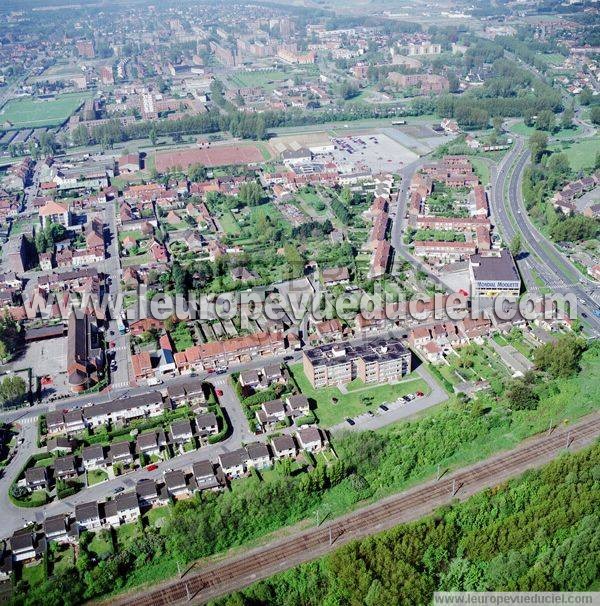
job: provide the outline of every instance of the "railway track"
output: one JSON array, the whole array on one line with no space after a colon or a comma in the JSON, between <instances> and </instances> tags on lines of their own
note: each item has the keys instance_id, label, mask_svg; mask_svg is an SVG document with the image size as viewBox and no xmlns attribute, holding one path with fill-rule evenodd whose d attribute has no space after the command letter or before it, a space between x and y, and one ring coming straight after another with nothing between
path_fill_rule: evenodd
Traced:
<instances>
[{"instance_id":1,"label":"railway track","mask_svg":"<svg viewBox=\"0 0 600 606\"><path fill-rule=\"evenodd\" d=\"M485 488L492 487L531 468L543 464L568 448L578 450L592 443L600 434L600 413L594 413L571 427L566 427L532 438L513 450L496 455L479 463L388 498L323 525L251 550L240 556L207 566L198 572L191 572L187 578L178 579L161 587L111 600L111 604L122 606L165 606L176 603L200 604L214 598L234 591L301 563L312 560L348 542L418 518L455 499L463 500Z\"/></svg>"}]
</instances>

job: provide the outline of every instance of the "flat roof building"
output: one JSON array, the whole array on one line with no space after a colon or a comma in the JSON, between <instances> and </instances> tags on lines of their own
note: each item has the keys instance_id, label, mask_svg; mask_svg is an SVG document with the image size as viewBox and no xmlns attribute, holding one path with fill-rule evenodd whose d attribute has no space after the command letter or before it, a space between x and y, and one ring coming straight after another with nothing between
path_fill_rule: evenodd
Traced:
<instances>
[{"instance_id":1,"label":"flat roof building","mask_svg":"<svg viewBox=\"0 0 600 606\"><path fill-rule=\"evenodd\" d=\"M502 294L518 298L521 288L521 279L515 263L512 256L508 250L504 249L499 251L493 251L472 255L469 261L469 270L473 296L493 297Z\"/></svg>"},{"instance_id":2,"label":"flat roof building","mask_svg":"<svg viewBox=\"0 0 600 606\"><path fill-rule=\"evenodd\" d=\"M348 383L357 378L366 383L376 383L396 380L410 372L411 368L411 351L406 349L399 339L378 339L365 343L353 345L347 342L327 344L303 352L303 365L305 373L314 388Z\"/></svg>"}]
</instances>

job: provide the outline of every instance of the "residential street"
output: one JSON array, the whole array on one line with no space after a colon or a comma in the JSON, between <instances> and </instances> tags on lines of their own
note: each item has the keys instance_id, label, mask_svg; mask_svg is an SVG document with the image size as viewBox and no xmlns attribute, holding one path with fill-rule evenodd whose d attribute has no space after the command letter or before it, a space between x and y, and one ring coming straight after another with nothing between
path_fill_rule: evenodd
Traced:
<instances>
[{"instance_id":1,"label":"residential street","mask_svg":"<svg viewBox=\"0 0 600 606\"><path fill-rule=\"evenodd\" d=\"M496 454L484 460L421 483L400 493L379 500L319 526L293 530L282 538L273 538L270 542L241 553L236 553L194 566L183 578L171 579L143 592L132 592L112 602L116 606L150 606L158 604L192 603L201 604L220 596L232 593L260 580L322 556L353 540L376 534L398 525L416 520L458 500L463 501L482 490L495 487L534 468L542 466L565 452L565 444L572 451L577 451L595 442L600 432L600 421L597 413L586 417L573 426L534 436L513 449Z\"/></svg>"},{"instance_id":2,"label":"residential street","mask_svg":"<svg viewBox=\"0 0 600 606\"><path fill-rule=\"evenodd\" d=\"M34 448L37 437L37 413L23 416L21 420L22 434L26 440L0 480L0 513L7 533L17 529L29 521L39 520L43 514L47 516L74 509L75 505L112 496L119 487L129 490L134 489L136 483L142 478L161 479L164 472L171 469L188 469L194 462L208 459L215 461L220 454L234 450L252 441L268 441L269 434L255 435L250 431L247 419L235 392L230 383L228 374L215 376L207 376L207 380L224 393L219 399L227 417L231 433L225 440L216 444L208 444L195 451L179 455L170 460L159 462L156 470L149 472L145 469L139 469L126 475L85 488L75 495L61 502L54 502L41 508L22 508L14 506L8 497L8 491L12 482L30 455L40 450ZM401 406L392 406L387 413L377 414L371 418L364 416L352 427L344 423L330 429L335 432L345 430L377 429L412 416L447 399L447 395L438 385L422 364L416 371L429 385L431 393ZM128 395L149 391L147 387L127 390ZM259 361L243 366L244 369L260 366ZM284 429L282 433L293 433L295 428ZM180 381L187 378L179 377Z\"/></svg>"}]
</instances>

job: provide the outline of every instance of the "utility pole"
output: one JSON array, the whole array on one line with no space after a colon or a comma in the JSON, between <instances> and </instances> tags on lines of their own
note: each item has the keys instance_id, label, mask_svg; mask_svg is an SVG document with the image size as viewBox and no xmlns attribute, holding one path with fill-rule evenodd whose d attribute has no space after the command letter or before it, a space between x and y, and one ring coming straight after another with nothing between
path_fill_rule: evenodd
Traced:
<instances>
[{"instance_id":1,"label":"utility pole","mask_svg":"<svg viewBox=\"0 0 600 606\"><path fill-rule=\"evenodd\" d=\"M181 569L179 561L176 561L178 571L178 575L181 579L182 574L181 573Z\"/></svg>"},{"instance_id":2,"label":"utility pole","mask_svg":"<svg viewBox=\"0 0 600 606\"><path fill-rule=\"evenodd\" d=\"M567 435L566 445L566 449L569 449L570 445L572 441L571 435L571 431L569 431Z\"/></svg>"},{"instance_id":3,"label":"utility pole","mask_svg":"<svg viewBox=\"0 0 600 606\"><path fill-rule=\"evenodd\" d=\"M456 496L455 495L457 491L456 483L456 479L453 479L452 484L452 496Z\"/></svg>"},{"instance_id":4,"label":"utility pole","mask_svg":"<svg viewBox=\"0 0 600 606\"><path fill-rule=\"evenodd\" d=\"M318 528L319 525L319 509L317 509L316 512L316 518L317 522L316 524Z\"/></svg>"},{"instance_id":5,"label":"utility pole","mask_svg":"<svg viewBox=\"0 0 600 606\"><path fill-rule=\"evenodd\" d=\"M332 537L332 530L330 525L329 528L329 546L331 546L333 542Z\"/></svg>"},{"instance_id":6,"label":"utility pole","mask_svg":"<svg viewBox=\"0 0 600 606\"><path fill-rule=\"evenodd\" d=\"M440 464L438 464L437 467L436 481L439 481L440 477Z\"/></svg>"},{"instance_id":7,"label":"utility pole","mask_svg":"<svg viewBox=\"0 0 600 606\"><path fill-rule=\"evenodd\" d=\"M548 435L550 435L552 431L552 417L550 420L548 431Z\"/></svg>"},{"instance_id":8,"label":"utility pole","mask_svg":"<svg viewBox=\"0 0 600 606\"><path fill-rule=\"evenodd\" d=\"M192 598L189 589L187 582L185 585L187 597L187 601L190 602Z\"/></svg>"}]
</instances>

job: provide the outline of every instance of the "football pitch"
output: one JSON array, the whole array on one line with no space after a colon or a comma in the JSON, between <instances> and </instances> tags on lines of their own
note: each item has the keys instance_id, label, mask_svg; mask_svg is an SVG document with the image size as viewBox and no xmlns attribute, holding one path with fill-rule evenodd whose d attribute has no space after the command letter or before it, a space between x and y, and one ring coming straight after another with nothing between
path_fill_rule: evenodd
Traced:
<instances>
[{"instance_id":1,"label":"football pitch","mask_svg":"<svg viewBox=\"0 0 600 606\"><path fill-rule=\"evenodd\" d=\"M89 95L85 93L69 93L47 100L28 98L11 99L0 111L0 123L4 130L16 128L33 128L57 126L65 122ZM4 123L11 122L11 127Z\"/></svg>"}]
</instances>

